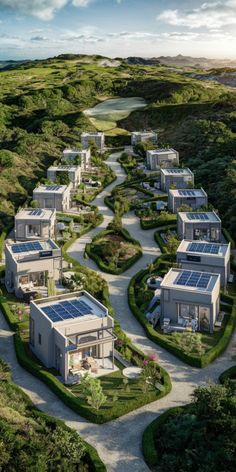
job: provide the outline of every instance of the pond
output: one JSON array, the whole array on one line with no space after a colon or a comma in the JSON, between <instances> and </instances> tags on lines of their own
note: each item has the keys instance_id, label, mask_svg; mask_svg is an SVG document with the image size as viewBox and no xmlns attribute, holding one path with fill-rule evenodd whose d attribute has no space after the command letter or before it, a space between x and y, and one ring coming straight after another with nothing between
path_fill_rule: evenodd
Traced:
<instances>
[{"instance_id":1,"label":"pond","mask_svg":"<svg viewBox=\"0 0 236 472\"><path fill-rule=\"evenodd\" d=\"M132 97L130 98L125 98L109 99L96 105L95 107L85 110L84 113L91 121L94 126L100 131L119 130L117 127L117 121L127 118L131 112L144 108L148 105L143 98L139 97Z\"/></svg>"}]
</instances>

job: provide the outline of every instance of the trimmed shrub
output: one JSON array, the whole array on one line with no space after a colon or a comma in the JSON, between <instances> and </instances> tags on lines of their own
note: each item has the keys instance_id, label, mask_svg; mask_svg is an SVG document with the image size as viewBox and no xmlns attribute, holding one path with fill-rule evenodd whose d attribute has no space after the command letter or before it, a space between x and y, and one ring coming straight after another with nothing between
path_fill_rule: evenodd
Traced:
<instances>
[{"instance_id":1,"label":"trimmed shrub","mask_svg":"<svg viewBox=\"0 0 236 472\"><path fill-rule=\"evenodd\" d=\"M236 365L234 365L222 373L219 378L220 383L224 384L225 383L229 380L236 380Z\"/></svg>"}]
</instances>

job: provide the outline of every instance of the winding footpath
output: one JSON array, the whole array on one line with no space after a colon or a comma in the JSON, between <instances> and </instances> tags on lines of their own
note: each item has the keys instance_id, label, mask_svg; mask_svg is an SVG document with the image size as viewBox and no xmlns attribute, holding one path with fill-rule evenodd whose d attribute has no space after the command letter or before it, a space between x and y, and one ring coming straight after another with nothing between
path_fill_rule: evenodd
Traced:
<instances>
[{"instance_id":1,"label":"winding footpath","mask_svg":"<svg viewBox=\"0 0 236 472\"><path fill-rule=\"evenodd\" d=\"M77 430L83 438L96 448L101 458L107 467L108 472L145 472L149 470L143 459L141 445L143 431L156 417L170 407L187 404L190 400L191 394L196 386L206 383L210 380L217 381L220 373L234 364L232 360L232 351L236 341L236 332L223 355L204 369L198 369L190 367L162 348L155 344L147 338L140 324L135 319L128 306L127 291L130 278L140 270L144 268L159 255L160 251L154 240L154 230L143 231L140 227L139 219L131 212L127 213L123 218L123 225L135 239L139 240L143 250L143 256L131 268L121 275L103 274L92 260L84 258L85 245L112 220L114 214L104 203L104 197L110 194L112 188L125 180L126 175L117 161L120 154L116 153L110 156L108 163L117 175L117 179L98 195L93 202L104 216L104 220L101 225L77 240L68 251L69 255L84 265L98 272L109 283L110 300L115 312L116 317L125 333L129 336L137 347L147 354L153 352L157 353L160 363L170 374L172 385L172 390L167 396L130 413L114 421L101 425L97 425L90 423L65 406L47 386L19 366L14 352L13 339L13 334L9 329L2 314L0 318L0 357L6 360L11 366L13 375L13 381L26 392L38 408L47 413L62 419L71 427Z\"/></svg>"}]
</instances>

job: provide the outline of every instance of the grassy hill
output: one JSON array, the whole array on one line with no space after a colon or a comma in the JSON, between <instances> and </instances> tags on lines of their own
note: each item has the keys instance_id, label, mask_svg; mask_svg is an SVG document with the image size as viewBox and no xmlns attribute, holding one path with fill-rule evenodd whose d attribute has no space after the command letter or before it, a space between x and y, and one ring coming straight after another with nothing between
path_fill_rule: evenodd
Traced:
<instances>
[{"instance_id":1,"label":"grassy hill","mask_svg":"<svg viewBox=\"0 0 236 472\"><path fill-rule=\"evenodd\" d=\"M202 81L186 75L186 70L179 69L174 70L164 65L132 65L122 60L116 60L112 68L112 63L99 56L65 55L45 60L28 62L17 66L11 70L0 71L0 231L7 217L14 215L17 208L31 193L37 181L44 175L49 164L60 155L64 147L79 144L79 133L84 130L93 130L94 126L88 117L84 115L83 110L90 108L107 98L124 97L142 97L147 101L147 107L141 111L132 112L126 119L120 121L112 134L118 133L118 137L110 137L109 142L122 143L129 138L122 135L122 129L130 131L149 127L160 129L161 140L177 148L186 163L196 170L196 178L209 192L211 202L220 209L230 230L236 232L235 189L236 185L235 154L236 106L235 92L223 85L208 81Z\"/></svg>"}]
</instances>

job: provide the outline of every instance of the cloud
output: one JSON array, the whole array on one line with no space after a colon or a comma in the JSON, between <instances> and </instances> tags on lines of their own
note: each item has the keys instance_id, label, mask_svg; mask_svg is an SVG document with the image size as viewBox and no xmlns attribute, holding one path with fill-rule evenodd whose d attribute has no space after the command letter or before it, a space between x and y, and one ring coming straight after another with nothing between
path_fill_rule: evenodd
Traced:
<instances>
[{"instance_id":1,"label":"cloud","mask_svg":"<svg viewBox=\"0 0 236 472\"><path fill-rule=\"evenodd\" d=\"M217 29L236 24L236 0L220 0L218 1L201 3L201 7L190 10L181 11L177 9L170 9L164 10L161 14L157 16L157 20L162 21L174 26L184 26L192 29L204 27L208 29Z\"/></svg>"},{"instance_id":2,"label":"cloud","mask_svg":"<svg viewBox=\"0 0 236 472\"><path fill-rule=\"evenodd\" d=\"M38 35L39 36L35 36L30 38L32 42L33 41L39 41L39 42L43 41L47 41L48 39L47 37Z\"/></svg>"},{"instance_id":3,"label":"cloud","mask_svg":"<svg viewBox=\"0 0 236 472\"><path fill-rule=\"evenodd\" d=\"M72 3L71 4L76 7L85 7L89 5L93 0L32 0L0 0L0 8L8 8L14 11L24 15L29 15L34 16L42 20L46 21L51 20L57 11L61 9L68 4Z\"/></svg>"}]
</instances>

